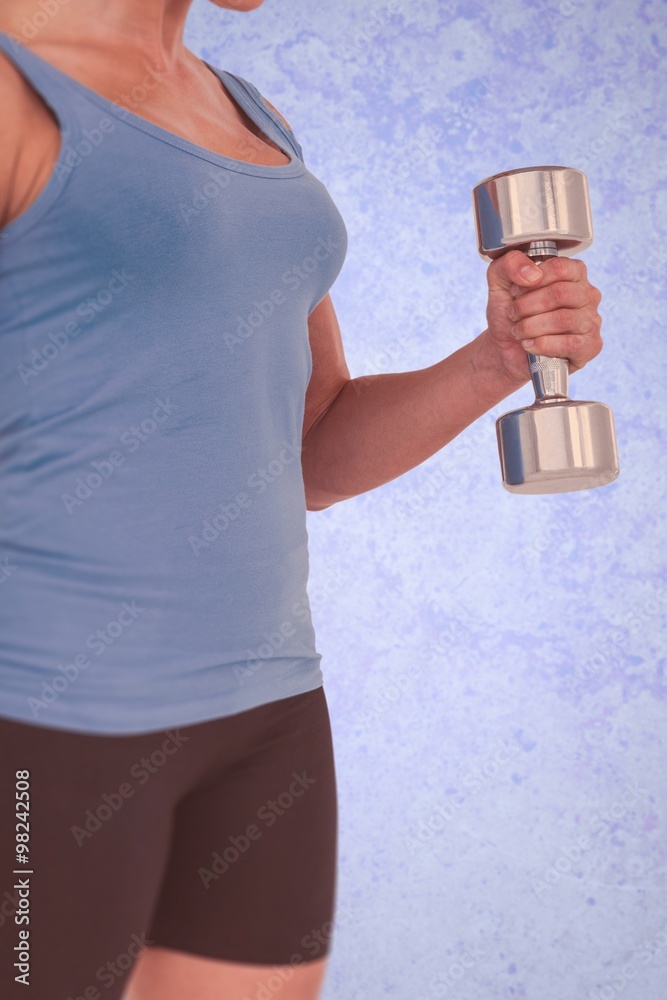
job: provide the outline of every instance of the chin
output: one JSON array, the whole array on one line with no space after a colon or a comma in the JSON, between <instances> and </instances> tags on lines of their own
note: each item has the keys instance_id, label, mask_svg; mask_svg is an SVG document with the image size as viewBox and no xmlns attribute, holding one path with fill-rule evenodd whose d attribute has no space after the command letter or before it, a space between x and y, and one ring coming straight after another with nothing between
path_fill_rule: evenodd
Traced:
<instances>
[{"instance_id":1,"label":"chin","mask_svg":"<svg viewBox=\"0 0 667 1000\"><path fill-rule=\"evenodd\" d=\"M259 8L264 2L264 0L210 0L214 5L220 8L225 9L241 11L249 11Z\"/></svg>"}]
</instances>

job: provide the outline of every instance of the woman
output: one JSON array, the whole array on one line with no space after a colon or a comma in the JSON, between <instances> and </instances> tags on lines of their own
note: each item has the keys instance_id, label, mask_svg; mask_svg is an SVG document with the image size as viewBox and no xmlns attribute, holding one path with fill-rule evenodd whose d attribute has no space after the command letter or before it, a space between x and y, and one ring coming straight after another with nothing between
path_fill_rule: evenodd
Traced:
<instances>
[{"instance_id":1,"label":"woman","mask_svg":"<svg viewBox=\"0 0 667 1000\"><path fill-rule=\"evenodd\" d=\"M311 1000L320 994L334 923L337 812L331 731L308 603L306 510L320 510L392 480L427 459L490 408L528 381L525 351L569 358L572 373L601 351L599 294L580 260L552 259L539 268L515 251L488 267L488 327L461 350L424 370L351 379L329 290L344 264L346 227L324 186L307 170L299 143L282 115L247 81L198 59L182 42L190 0L9 1L0 14L0 95L4 118L0 176L0 550L0 658L3 858L15 858L16 869L2 868L2 995L58 1000L76 997L139 1000L237 1000L278 995L285 1000ZM263 0L213 0L219 8L249 12Z\"/></svg>"}]
</instances>

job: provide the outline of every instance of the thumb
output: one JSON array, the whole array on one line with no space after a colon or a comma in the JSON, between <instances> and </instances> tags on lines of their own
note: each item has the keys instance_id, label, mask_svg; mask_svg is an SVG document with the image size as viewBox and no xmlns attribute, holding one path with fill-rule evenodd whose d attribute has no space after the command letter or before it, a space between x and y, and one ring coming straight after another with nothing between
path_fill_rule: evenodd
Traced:
<instances>
[{"instance_id":1,"label":"thumb","mask_svg":"<svg viewBox=\"0 0 667 1000\"><path fill-rule=\"evenodd\" d=\"M519 289L534 287L538 285L543 276L541 267L532 262L526 254L517 250L508 252L492 261L487 270L487 280L490 291L504 291L509 293L514 283Z\"/></svg>"}]
</instances>

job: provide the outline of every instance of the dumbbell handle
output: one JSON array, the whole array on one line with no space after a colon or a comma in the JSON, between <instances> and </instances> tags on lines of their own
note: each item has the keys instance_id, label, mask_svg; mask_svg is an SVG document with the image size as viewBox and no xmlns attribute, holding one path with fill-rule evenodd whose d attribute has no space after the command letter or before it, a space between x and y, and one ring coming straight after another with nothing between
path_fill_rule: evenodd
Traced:
<instances>
[{"instance_id":1,"label":"dumbbell handle","mask_svg":"<svg viewBox=\"0 0 667 1000\"><path fill-rule=\"evenodd\" d=\"M527 352L530 374L535 392L536 402L546 402L551 399L559 399L568 398L568 384L569 364L568 359L542 356L537 355ZM532 241L525 253L532 261L538 265L554 257L559 256L556 242L552 240Z\"/></svg>"}]
</instances>

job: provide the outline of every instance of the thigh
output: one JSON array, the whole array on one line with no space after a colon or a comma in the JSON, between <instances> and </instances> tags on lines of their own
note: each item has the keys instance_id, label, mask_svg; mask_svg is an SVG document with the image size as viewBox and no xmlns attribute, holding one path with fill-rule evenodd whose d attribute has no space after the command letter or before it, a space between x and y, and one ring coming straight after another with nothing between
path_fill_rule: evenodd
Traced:
<instances>
[{"instance_id":1,"label":"thigh","mask_svg":"<svg viewBox=\"0 0 667 1000\"><path fill-rule=\"evenodd\" d=\"M169 861L148 935L154 946L209 959L253 965L301 966L322 960L329 953L335 905L337 854L337 806L335 768L329 714L323 687L244 713L249 723L256 727L256 737L238 736L245 750L181 799L176 806Z\"/></svg>"},{"instance_id":2,"label":"thigh","mask_svg":"<svg viewBox=\"0 0 667 1000\"><path fill-rule=\"evenodd\" d=\"M0 995L4 998L29 996L34 1000L120 1000L127 973L147 942L145 934L168 855L170 807L159 776L143 787L140 780L140 762L156 747L156 736L126 737L96 736L0 719L0 949ZM27 863L21 862L17 844L28 846Z\"/></svg>"},{"instance_id":3,"label":"thigh","mask_svg":"<svg viewBox=\"0 0 667 1000\"><path fill-rule=\"evenodd\" d=\"M300 965L255 965L204 958L158 947L150 947L143 952L131 975L125 1000L232 1000L316 1000L320 996L328 961L326 957L312 960Z\"/></svg>"}]
</instances>

